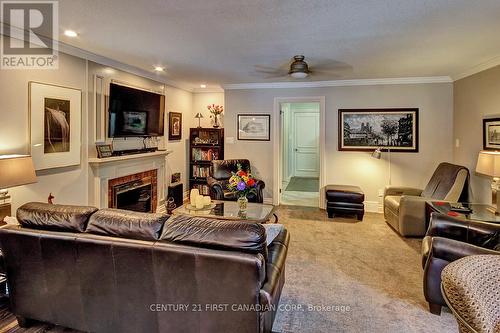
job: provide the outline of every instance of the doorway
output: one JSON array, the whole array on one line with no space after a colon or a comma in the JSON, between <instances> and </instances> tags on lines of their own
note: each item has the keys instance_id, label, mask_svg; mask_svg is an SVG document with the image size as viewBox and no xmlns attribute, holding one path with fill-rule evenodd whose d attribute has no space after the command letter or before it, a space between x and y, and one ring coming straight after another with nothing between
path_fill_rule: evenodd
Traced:
<instances>
[{"instance_id":1,"label":"doorway","mask_svg":"<svg viewBox=\"0 0 500 333\"><path fill-rule=\"evenodd\" d=\"M283 204L318 207L320 195L320 102L284 102L280 103L282 143L281 156L281 191L280 202Z\"/></svg>"}]
</instances>

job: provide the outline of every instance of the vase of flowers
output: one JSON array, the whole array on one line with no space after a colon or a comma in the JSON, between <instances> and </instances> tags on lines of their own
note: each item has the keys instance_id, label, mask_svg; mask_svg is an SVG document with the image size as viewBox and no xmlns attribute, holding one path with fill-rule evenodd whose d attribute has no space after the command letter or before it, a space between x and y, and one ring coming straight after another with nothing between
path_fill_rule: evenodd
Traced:
<instances>
[{"instance_id":1,"label":"vase of flowers","mask_svg":"<svg viewBox=\"0 0 500 333\"><path fill-rule=\"evenodd\" d=\"M219 117L223 112L223 106L212 104L213 105L208 105L207 108L211 114L211 119L213 116L214 120L214 124L213 127L216 128L217 128L220 126L219 121Z\"/></svg>"},{"instance_id":2,"label":"vase of flowers","mask_svg":"<svg viewBox=\"0 0 500 333\"><path fill-rule=\"evenodd\" d=\"M253 177L250 172L243 170L240 164L237 165L238 171L236 172L232 172L232 176L230 177L228 185L228 189L234 193L239 197L237 201L240 211L246 211L248 204L248 200L247 196L251 193L256 194L256 189L257 183Z\"/></svg>"}]
</instances>

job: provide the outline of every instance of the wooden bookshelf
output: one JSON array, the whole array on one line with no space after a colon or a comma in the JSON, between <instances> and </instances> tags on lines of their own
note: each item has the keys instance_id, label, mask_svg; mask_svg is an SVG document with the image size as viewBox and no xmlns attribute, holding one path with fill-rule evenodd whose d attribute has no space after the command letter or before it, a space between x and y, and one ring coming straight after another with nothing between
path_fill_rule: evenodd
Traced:
<instances>
[{"instance_id":1,"label":"wooden bookshelf","mask_svg":"<svg viewBox=\"0 0 500 333\"><path fill-rule=\"evenodd\" d=\"M211 173L211 160L224 160L224 129L208 128L190 128L190 141L189 158L190 162L189 177L189 189L198 188L201 194L206 195L210 195L207 183L207 178Z\"/></svg>"}]
</instances>

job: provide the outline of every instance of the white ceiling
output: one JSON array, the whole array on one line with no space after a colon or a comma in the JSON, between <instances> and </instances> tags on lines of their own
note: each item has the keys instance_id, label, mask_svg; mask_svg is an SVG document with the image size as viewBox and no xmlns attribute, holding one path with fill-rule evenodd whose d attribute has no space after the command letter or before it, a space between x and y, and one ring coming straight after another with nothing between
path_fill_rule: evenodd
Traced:
<instances>
[{"instance_id":1,"label":"white ceiling","mask_svg":"<svg viewBox=\"0 0 500 333\"><path fill-rule=\"evenodd\" d=\"M500 56L500 0L182 0L60 0L60 29L74 29L80 34L75 40L61 35L62 42L151 72L154 65L166 66L165 78L196 89L202 82L212 86L237 83L289 81L288 77L275 79L256 72L256 66L277 67L284 64L295 54L304 54L313 70L316 63L330 60L342 64L343 69L332 74L314 76L312 80L406 77L423 76L453 76Z\"/></svg>"}]
</instances>

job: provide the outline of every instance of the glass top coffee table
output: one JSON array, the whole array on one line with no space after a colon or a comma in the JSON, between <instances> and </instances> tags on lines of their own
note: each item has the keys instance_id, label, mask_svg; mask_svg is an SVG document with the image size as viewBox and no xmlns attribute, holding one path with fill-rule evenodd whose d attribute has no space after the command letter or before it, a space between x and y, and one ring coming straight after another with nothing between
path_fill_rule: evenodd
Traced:
<instances>
[{"instance_id":1,"label":"glass top coffee table","mask_svg":"<svg viewBox=\"0 0 500 333\"><path fill-rule=\"evenodd\" d=\"M273 215L277 219L276 215L274 214L275 206L267 204L253 203L248 203L247 209L244 213L240 211L237 202L233 201L220 201L214 200L211 202L215 203L215 208L204 210L190 210L184 205L175 209L172 213L174 215L189 215L199 217L204 217L225 220L243 220L251 222L264 223L268 223Z\"/></svg>"},{"instance_id":2,"label":"glass top coffee table","mask_svg":"<svg viewBox=\"0 0 500 333\"><path fill-rule=\"evenodd\" d=\"M468 203L462 203L463 206L470 208L471 212L466 212L454 211L450 203L442 201L426 201L426 222L428 226L431 212L434 212L444 214L461 219L468 220L480 221L492 223L500 223L500 215L497 215L489 209L490 206L486 204Z\"/></svg>"}]
</instances>

